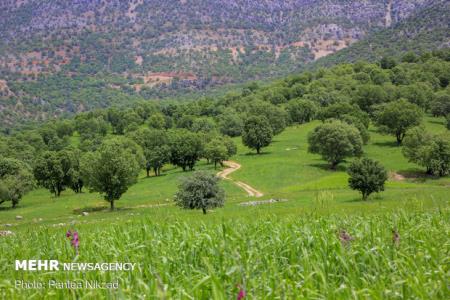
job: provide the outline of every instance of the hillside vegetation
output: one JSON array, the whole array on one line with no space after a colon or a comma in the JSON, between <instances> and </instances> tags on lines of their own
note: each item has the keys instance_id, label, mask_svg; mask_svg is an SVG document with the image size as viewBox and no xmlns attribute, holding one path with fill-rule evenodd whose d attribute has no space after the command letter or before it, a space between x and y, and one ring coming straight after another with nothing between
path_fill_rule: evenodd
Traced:
<instances>
[{"instance_id":1,"label":"hillside vegetation","mask_svg":"<svg viewBox=\"0 0 450 300\"><path fill-rule=\"evenodd\" d=\"M43 1L26 0L22 1L4 1L0 5L0 124L10 127L28 121L40 121L113 105L124 105L141 100L171 97L216 86L282 76L302 69L309 63L353 45L347 52L326 60L327 64L363 58L379 59L382 53L397 53L406 50L428 50L448 45L448 3L438 0L392 1L311 1L300 0L286 1L177 1L143 0L121 1L78 1L69 5L65 2L49 0Z\"/></svg>"},{"instance_id":2,"label":"hillside vegetation","mask_svg":"<svg viewBox=\"0 0 450 300\"><path fill-rule=\"evenodd\" d=\"M329 56L323 58L316 63L310 65L309 67L330 66L337 63L350 62L354 62L360 60L366 60L375 61L385 56L399 56L406 52L411 51L418 53L449 46L450 40L450 35L448 25L450 14L450 5L448 1L437 1L422 10L415 12L403 21L392 26L372 34L353 44L349 47Z\"/></svg>"},{"instance_id":3,"label":"hillside vegetation","mask_svg":"<svg viewBox=\"0 0 450 300\"><path fill-rule=\"evenodd\" d=\"M421 298L448 299L446 263L448 259L450 160L450 61L447 49L429 53L407 53L400 58L386 57L375 63L359 62L290 76L263 86L253 83L216 99L206 98L190 102L166 104L136 101L125 108L112 107L78 114L72 118L62 118L37 126L7 131L0 136L0 251L1 297L11 299L34 297L81 298L168 298L229 299L244 294L249 298ZM119 283L119 289L16 289L14 280L25 275L14 270L14 259L57 259L63 262L129 262L138 264L133 272L29 272L26 280L95 280ZM234 166L234 171L219 181L214 175L222 172L228 165ZM256 197L249 197L248 186L258 191Z\"/></svg>"}]
</instances>

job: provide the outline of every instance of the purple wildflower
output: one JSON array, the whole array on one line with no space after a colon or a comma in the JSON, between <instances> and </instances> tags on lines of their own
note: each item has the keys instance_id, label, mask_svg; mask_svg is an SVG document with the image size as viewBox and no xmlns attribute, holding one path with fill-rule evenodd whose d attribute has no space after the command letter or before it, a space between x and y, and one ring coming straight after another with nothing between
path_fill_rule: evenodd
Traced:
<instances>
[{"instance_id":1,"label":"purple wildflower","mask_svg":"<svg viewBox=\"0 0 450 300\"><path fill-rule=\"evenodd\" d=\"M239 290L237 298L237 300L241 300L245 298L246 294L244 289L239 285L238 286Z\"/></svg>"},{"instance_id":2,"label":"purple wildflower","mask_svg":"<svg viewBox=\"0 0 450 300\"><path fill-rule=\"evenodd\" d=\"M77 249L79 246L79 242L78 233L76 230L73 234L72 241L72 245L75 246L73 247Z\"/></svg>"},{"instance_id":3,"label":"purple wildflower","mask_svg":"<svg viewBox=\"0 0 450 300\"><path fill-rule=\"evenodd\" d=\"M69 229L66 234L66 237L70 239L72 245L76 251L76 255L78 255L79 242L79 238L77 230L72 233Z\"/></svg>"}]
</instances>

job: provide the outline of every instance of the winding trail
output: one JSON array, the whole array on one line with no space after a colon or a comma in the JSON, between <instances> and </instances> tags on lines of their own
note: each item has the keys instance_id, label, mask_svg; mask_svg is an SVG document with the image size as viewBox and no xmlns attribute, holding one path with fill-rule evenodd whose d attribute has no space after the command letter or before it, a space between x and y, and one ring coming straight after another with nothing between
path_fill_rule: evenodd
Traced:
<instances>
[{"instance_id":1,"label":"winding trail","mask_svg":"<svg viewBox=\"0 0 450 300\"><path fill-rule=\"evenodd\" d=\"M236 162L232 161L223 161L224 165L228 167L218 173L217 172L217 176L224 179L233 181L234 185L235 184L247 192L248 196L252 197L256 197L258 198L263 196L264 194L249 185L245 183L240 181L236 181L231 178L227 176L241 168L241 165Z\"/></svg>"}]
</instances>

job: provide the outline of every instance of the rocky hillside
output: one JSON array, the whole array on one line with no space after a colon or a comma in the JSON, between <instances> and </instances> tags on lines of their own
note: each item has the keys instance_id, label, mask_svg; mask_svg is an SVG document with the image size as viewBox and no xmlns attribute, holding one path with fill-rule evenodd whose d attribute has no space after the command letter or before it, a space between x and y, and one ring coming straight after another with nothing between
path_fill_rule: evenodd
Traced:
<instances>
[{"instance_id":1,"label":"rocky hillside","mask_svg":"<svg viewBox=\"0 0 450 300\"><path fill-rule=\"evenodd\" d=\"M363 60L376 61L386 56L390 56L397 57L408 51L419 53L441 48L450 47L450 1L440 0L442 1L435 1L426 7L413 13L408 17L400 22L398 22L387 28L372 33L343 50L323 58L314 63L308 65L308 69L333 65L338 63L347 62L354 62L358 60Z\"/></svg>"},{"instance_id":2,"label":"rocky hillside","mask_svg":"<svg viewBox=\"0 0 450 300\"><path fill-rule=\"evenodd\" d=\"M29 76L49 72L94 73L103 71L139 77L146 84L171 81L174 77L189 81L201 79L209 81L226 82L259 77L290 71L309 61L322 57L341 49L360 39L372 30L394 24L430 2L426 0L354 1L330 0L251 1L235 0L133 0L129 1L109 0L89 0L67 1L45 0L23 0L19 1L3 1L0 5L0 36L2 40L0 63L2 71Z\"/></svg>"},{"instance_id":3,"label":"rocky hillside","mask_svg":"<svg viewBox=\"0 0 450 300\"><path fill-rule=\"evenodd\" d=\"M12 124L17 118L44 119L57 115L145 99L167 96L172 91L198 90L215 85L278 76L299 70L308 63L337 52L382 29L395 27L403 21L427 8L438 0L367 0L363 1L343 0L270 0L260 1L238 0L75 0L69 1L47 0L2 0L0 4L0 100L0 124Z\"/></svg>"}]
</instances>

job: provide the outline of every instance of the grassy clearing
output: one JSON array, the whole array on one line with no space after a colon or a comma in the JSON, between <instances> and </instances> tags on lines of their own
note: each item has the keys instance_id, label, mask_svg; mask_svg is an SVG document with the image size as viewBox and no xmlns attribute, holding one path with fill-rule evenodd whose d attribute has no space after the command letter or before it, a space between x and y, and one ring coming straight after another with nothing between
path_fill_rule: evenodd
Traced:
<instances>
[{"instance_id":1,"label":"grassy clearing","mask_svg":"<svg viewBox=\"0 0 450 300\"><path fill-rule=\"evenodd\" d=\"M233 178L247 183L265 193L263 199L278 198L288 198L289 202L276 204L281 208L308 205L321 191L330 191L335 200L344 204L352 203L358 207L359 194L349 189L347 183L348 176L345 171L347 163L342 164L337 171L330 171L324 161L317 155L307 153L307 134L320 122L313 122L300 126L287 128L283 133L276 137L274 143L263 151L262 155L253 154L236 139L238 146L238 153L233 159L241 164L242 168L230 175ZM438 179L423 176L423 170L416 165L408 162L401 153L401 148L395 145L394 137L378 134L372 127L371 132L371 141L364 147L365 155L378 160L391 172L402 174L407 178L401 181L389 180L386 191L378 195L373 195L371 200L394 206L396 201L417 198L428 201L443 201L448 198L447 193L450 182L450 177ZM39 189L27 195L16 210L2 209L0 216L0 224L7 223L28 224L35 219L42 218L44 223L66 222L78 216L81 211L93 211L92 218L120 217L125 214L94 212L108 204L97 194L84 193L78 195L66 190L60 198L54 198L47 190ZM117 204L118 208L145 213L148 209L142 206L147 206L153 210L152 205L172 205L173 196L181 177L190 175L168 165L161 177L146 178L142 172L139 182L130 189ZM232 217L236 212L236 203L249 200L246 193L229 181L221 181L227 193L227 205L220 213ZM430 131L437 132L445 131L444 119L428 118L425 124ZM196 168L216 172L212 166L201 161ZM23 215L25 220L19 223L15 222L15 215ZM186 212L175 212L176 207L169 212L183 216Z\"/></svg>"},{"instance_id":2,"label":"grassy clearing","mask_svg":"<svg viewBox=\"0 0 450 300\"><path fill-rule=\"evenodd\" d=\"M190 175L168 165L163 176L147 178L142 173L138 183L131 188L117 204L118 210L114 212L107 211L108 204L97 194L64 192L60 198L54 198L47 190L39 189L27 195L16 210L0 210L0 229L14 231L17 235L0 238L0 299L130 298L221 299L237 298L237 284L244 285L250 299L294 298L379 299L415 298L424 299L439 298L448 299L449 261L449 177L438 179L423 176L423 170L405 160L393 137L381 135L371 128L371 141L364 147L365 155L380 161L389 171L404 175L405 179L388 181L385 192L373 195L364 203L358 193L347 188L346 162L336 171L330 171L319 156L307 153L306 136L319 122L286 129L260 157L253 154L236 140L239 145L238 153L233 159L243 166L229 177L245 182L266 194L260 199L281 198L289 201L266 205L242 207L237 204L252 199L230 181L221 182L227 193L227 205L204 216L198 211L185 211L173 206L173 197L180 178ZM15 272L13 265L14 259L57 259L64 262L73 261L73 250L65 237L67 229L77 229L80 234L80 262L137 262L140 270L129 273L79 272ZM102 290L19 290L14 288L14 279L35 280L70 280L93 279L100 281L118 281L121 287L118 291ZM444 131L443 120L428 118L425 126L435 132ZM343 245L336 234L343 228L355 239L348 245ZM397 248L392 243L392 228L397 228L402 238ZM202 160L196 169L216 171ZM23 215L23 221L15 221L15 215ZM89 211L89 216L81 217L80 211ZM13 227L3 227L7 222Z\"/></svg>"}]
</instances>

